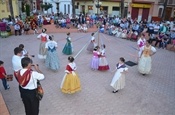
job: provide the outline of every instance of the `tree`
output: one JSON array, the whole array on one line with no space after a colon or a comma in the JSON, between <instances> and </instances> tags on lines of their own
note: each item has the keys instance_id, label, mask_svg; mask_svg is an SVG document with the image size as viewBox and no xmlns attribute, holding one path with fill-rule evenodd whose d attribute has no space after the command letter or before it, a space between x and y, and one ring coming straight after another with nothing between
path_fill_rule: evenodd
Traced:
<instances>
[{"instance_id":1,"label":"tree","mask_svg":"<svg viewBox=\"0 0 175 115\"><path fill-rule=\"evenodd\" d=\"M75 17L75 0L72 0L72 15L74 19Z\"/></svg>"},{"instance_id":2,"label":"tree","mask_svg":"<svg viewBox=\"0 0 175 115\"><path fill-rule=\"evenodd\" d=\"M120 4L121 10L121 18L124 18L124 0L121 0L121 4L120 2L121 6Z\"/></svg>"},{"instance_id":3,"label":"tree","mask_svg":"<svg viewBox=\"0 0 175 115\"><path fill-rule=\"evenodd\" d=\"M28 4L26 4L26 15L29 16L30 16L30 5Z\"/></svg>"},{"instance_id":4,"label":"tree","mask_svg":"<svg viewBox=\"0 0 175 115\"><path fill-rule=\"evenodd\" d=\"M46 11L54 6L51 5L53 4L48 3L50 4L41 4L41 8L45 10Z\"/></svg>"},{"instance_id":5,"label":"tree","mask_svg":"<svg viewBox=\"0 0 175 115\"><path fill-rule=\"evenodd\" d=\"M9 4L10 14L13 19L14 17L14 13L13 9L12 0L9 0Z\"/></svg>"},{"instance_id":6,"label":"tree","mask_svg":"<svg viewBox=\"0 0 175 115\"><path fill-rule=\"evenodd\" d=\"M161 19L164 20L165 18L166 11L165 13L166 9L168 0L165 0L164 3L164 7Z\"/></svg>"}]
</instances>

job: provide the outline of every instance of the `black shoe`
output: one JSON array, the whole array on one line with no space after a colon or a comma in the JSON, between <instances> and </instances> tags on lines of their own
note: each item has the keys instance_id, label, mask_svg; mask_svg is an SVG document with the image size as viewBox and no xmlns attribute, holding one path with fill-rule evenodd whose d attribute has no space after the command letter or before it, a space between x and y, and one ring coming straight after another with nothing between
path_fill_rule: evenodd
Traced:
<instances>
[{"instance_id":1,"label":"black shoe","mask_svg":"<svg viewBox=\"0 0 175 115\"><path fill-rule=\"evenodd\" d=\"M118 91L117 89L116 91L112 91L113 93L117 93Z\"/></svg>"},{"instance_id":2,"label":"black shoe","mask_svg":"<svg viewBox=\"0 0 175 115\"><path fill-rule=\"evenodd\" d=\"M147 74L142 74L144 76Z\"/></svg>"}]
</instances>

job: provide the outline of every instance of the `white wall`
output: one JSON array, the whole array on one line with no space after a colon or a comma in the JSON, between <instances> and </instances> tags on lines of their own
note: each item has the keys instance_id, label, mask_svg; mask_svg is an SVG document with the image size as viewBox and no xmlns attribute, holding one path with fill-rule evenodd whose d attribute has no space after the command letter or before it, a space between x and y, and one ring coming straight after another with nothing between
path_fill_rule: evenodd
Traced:
<instances>
[{"instance_id":1,"label":"white wall","mask_svg":"<svg viewBox=\"0 0 175 115\"><path fill-rule=\"evenodd\" d=\"M59 0L59 7L59 11L63 13L63 14L66 13L67 15L68 11L68 5L70 5L70 14L72 14L72 6L71 2L72 4L71 0ZM49 12L47 13L53 13L51 12L57 13L56 5L57 7L56 2L58 2L57 0L43 0L43 4L45 2L52 4L53 7L47 11ZM64 5L66 5L66 11L65 13L64 11Z\"/></svg>"}]
</instances>

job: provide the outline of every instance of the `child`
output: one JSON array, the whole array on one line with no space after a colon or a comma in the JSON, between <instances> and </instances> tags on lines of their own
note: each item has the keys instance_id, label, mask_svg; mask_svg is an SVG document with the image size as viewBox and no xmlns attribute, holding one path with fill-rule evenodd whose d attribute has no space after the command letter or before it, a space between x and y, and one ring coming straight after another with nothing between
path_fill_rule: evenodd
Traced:
<instances>
[{"instance_id":1,"label":"child","mask_svg":"<svg viewBox=\"0 0 175 115\"><path fill-rule=\"evenodd\" d=\"M3 66L4 62L2 61L0 61L0 79L1 79L5 90L10 89L9 85L7 83L6 77L7 78L6 72Z\"/></svg>"},{"instance_id":2,"label":"child","mask_svg":"<svg viewBox=\"0 0 175 115\"><path fill-rule=\"evenodd\" d=\"M93 56L91 62L91 69L94 70L98 70L99 62L99 57L100 53L99 50L99 46L96 46L93 51Z\"/></svg>"},{"instance_id":3,"label":"child","mask_svg":"<svg viewBox=\"0 0 175 115\"><path fill-rule=\"evenodd\" d=\"M34 55L29 55L28 51L25 49L24 50L24 46L25 45L21 44L20 43L19 48L23 49L22 50L22 56L35 57Z\"/></svg>"},{"instance_id":4,"label":"child","mask_svg":"<svg viewBox=\"0 0 175 115\"><path fill-rule=\"evenodd\" d=\"M68 59L69 62L67 66L66 65L65 75L62 81L61 86L61 90L63 93L72 94L81 90L81 85L79 77L77 73L76 72L77 66L76 68L76 63L74 62L74 58L71 56L69 56Z\"/></svg>"},{"instance_id":5,"label":"child","mask_svg":"<svg viewBox=\"0 0 175 115\"><path fill-rule=\"evenodd\" d=\"M104 43L102 46L102 50L100 52L99 61L99 65L98 70L102 71L109 70L109 66L105 55L105 49L106 47Z\"/></svg>"}]
</instances>

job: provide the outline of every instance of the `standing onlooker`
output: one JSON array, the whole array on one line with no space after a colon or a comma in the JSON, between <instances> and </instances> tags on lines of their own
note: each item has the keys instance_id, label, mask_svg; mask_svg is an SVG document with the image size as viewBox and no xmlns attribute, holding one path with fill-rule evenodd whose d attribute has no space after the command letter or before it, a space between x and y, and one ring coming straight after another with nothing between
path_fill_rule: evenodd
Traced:
<instances>
[{"instance_id":1,"label":"standing onlooker","mask_svg":"<svg viewBox=\"0 0 175 115\"><path fill-rule=\"evenodd\" d=\"M59 63L58 54L56 48L57 50L57 41L56 43L53 39L53 35L52 38L50 35L49 37L50 41L47 42L45 46L45 47L47 51L47 53L45 63L46 67L56 71L57 70L60 68Z\"/></svg>"},{"instance_id":2,"label":"standing onlooker","mask_svg":"<svg viewBox=\"0 0 175 115\"><path fill-rule=\"evenodd\" d=\"M139 71L142 75L149 74L151 70L152 63L151 56L155 54L156 53L156 49L152 46L151 47L150 42L148 39L145 46L141 48L142 52L141 57L138 64L138 69Z\"/></svg>"},{"instance_id":3,"label":"standing onlooker","mask_svg":"<svg viewBox=\"0 0 175 115\"><path fill-rule=\"evenodd\" d=\"M12 58L12 63L14 72L16 72L21 69L22 69L21 60L23 58L22 53L22 48L16 47L14 50L14 56Z\"/></svg>"},{"instance_id":4,"label":"standing onlooker","mask_svg":"<svg viewBox=\"0 0 175 115\"><path fill-rule=\"evenodd\" d=\"M125 60L122 56L119 60L119 62L116 66L116 70L118 71L116 71L114 76L110 85L114 88L114 89L113 93L117 93L118 91L119 90L124 88L125 84L125 75L128 71L128 69L125 64Z\"/></svg>"},{"instance_id":5,"label":"standing onlooker","mask_svg":"<svg viewBox=\"0 0 175 115\"><path fill-rule=\"evenodd\" d=\"M0 79L2 80L2 84L3 84L5 90L10 89L9 85L7 83L6 77L7 79L7 77L5 69L3 65L5 63L2 61L0 61Z\"/></svg>"},{"instance_id":6,"label":"standing onlooker","mask_svg":"<svg viewBox=\"0 0 175 115\"><path fill-rule=\"evenodd\" d=\"M36 96L37 82L39 80L43 80L44 78L44 76L40 70L38 65L34 65L34 69L37 71L34 71L31 69L32 65L31 59L27 57L24 57L21 61L22 66L23 68L16 73L16 77L19 84L21 97L24 105L26 115L38 115L39 113L39 100Z\"/></svg>"},{"instance_id":7,"label":"standing onlooker","mask_svg":"<svg viewBox=\"0 0 175 115\"><path fill-rule=\"evenodd\" d=\"M18 32L20 36L21 34L21 29L19 24L17 22L14 26L15 32L15 36L17 36L17 32Z\"/></svg>"},{"instance_id":8,"label":"standing onlooker","mask_svg":"<svg viewBox=\"0 0 175 115\"><path fill-rule=\"evenodd\" d=\"M37 38L41 40L41 43L40 44L38 58L41 59L45 59L46 57L45 45L46 43L49 39L49 37L46 33L47 29L43 28L45 29L42 29L42 33L37 36Z\"/></svg>"},{"instance_id":9,"label":"standing onlooker","mask_svg":"<svg viewBox=\"0 0 175 115\"><path fill-rule=\"evenodd\" d=\"M74 61L74 58L71 56L69 56L68 59L69 62L67 66L66 67L65 73L66 73L64 77L63 78L61 85L61 90L64 94L65 93L71 94L77 92L81 90L81 87L80 80L77 73L74 71L77 69L76 65Z\"/></svg>"},{"instance_id":10,"label":"standing onlooker","mask_svg":"<svg viewBox=\"0 0 175 115\"><path fill-rule=\"evenodd\" d=\"M63 54L70 55L73 53L73 49L70 36L70 33L67 33L67 39L66 37L67 42L64 47L62 51Z\"/></svg>"}]
</instances>

